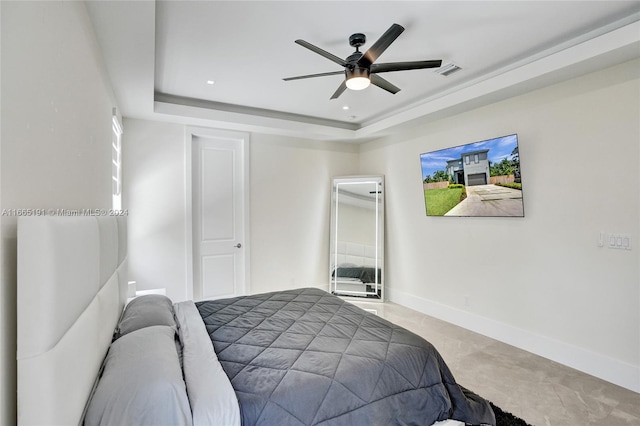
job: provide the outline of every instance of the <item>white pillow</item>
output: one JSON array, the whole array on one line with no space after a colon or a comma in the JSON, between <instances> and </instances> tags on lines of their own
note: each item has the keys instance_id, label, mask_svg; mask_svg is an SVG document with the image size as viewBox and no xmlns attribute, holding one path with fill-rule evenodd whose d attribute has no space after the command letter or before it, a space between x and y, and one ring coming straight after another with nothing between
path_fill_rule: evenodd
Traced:
<instances>
[{"instance_id":1,"label":"white pillow","mask_svg":"<svg viewBox=\"0 0 640 426\"><path fill-rule=\"evenodd\" d=\"M112 343L105 360L104 370L88 408L85 420L86 426L101 425L146 425L153 426L172 425L192 425L191 411L175 345L175 328L168 326L151 326L128 333Z\"/></svg>"},{"instance_id":2,"label":"white pillow","mask_svg":"<svg viewBox=\"0 0 640 426\"><path fill-rule=\"evenodd\" d=\"M163 295L152 294L140 296L134 299L127 305L118 325L116 331L115 339L117 339L129 333L145 327L161 325L172 326L175 330L177 327L174 315L173 305L170 299Z\"/></svg>"}]
</instances>

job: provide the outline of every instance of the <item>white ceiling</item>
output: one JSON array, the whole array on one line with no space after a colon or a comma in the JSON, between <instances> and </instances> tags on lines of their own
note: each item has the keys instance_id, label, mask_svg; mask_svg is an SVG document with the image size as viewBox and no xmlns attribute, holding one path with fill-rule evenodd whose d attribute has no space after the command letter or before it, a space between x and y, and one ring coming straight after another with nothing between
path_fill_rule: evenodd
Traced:
<instances>
[{"instance_id":1,"label":"white ceiling","mask_svg":"<svg viewBox=\"0 0 640 426\"><path fill-rule=\"evenodd\" d=\"M125 116L306 137L359 142L383 135L391 130L491 102L640 56L640 1L145 1L88 1L88 8L118 102ZM329 99L344 78L340 75L285 82L284 77L340 70L340 66L294 43L299 38L345 59L355 50L347 43L350 34L362 31L368 37L363 52L395 22L406 29L376 62L387 62L438 59L457 64L462 70L445 78L429 69L386 73L384 77L402 90L394 95L374 86L361 91L346 90L338 100Z\"/></svg>"}]
</instances>

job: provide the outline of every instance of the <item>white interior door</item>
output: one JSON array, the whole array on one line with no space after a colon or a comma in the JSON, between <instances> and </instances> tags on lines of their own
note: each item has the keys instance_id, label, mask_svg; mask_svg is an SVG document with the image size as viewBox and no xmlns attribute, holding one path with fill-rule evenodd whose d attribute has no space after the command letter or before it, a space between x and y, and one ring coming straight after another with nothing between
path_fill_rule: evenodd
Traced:
<instances>
[{"instance_id":1,"label":"white interior door","mask_svg":"<svg viewBox=\"0 0 640 426\"><path fill-rule=\"evenodd\" d=\"M245 228L247 211L245 200L245 139L230 137L194 134L191 139L192 143L192 171L193 285L193 299L197 300L230 297L245 294L247 251L245 239Z\"/></svg>"}]
</instances>

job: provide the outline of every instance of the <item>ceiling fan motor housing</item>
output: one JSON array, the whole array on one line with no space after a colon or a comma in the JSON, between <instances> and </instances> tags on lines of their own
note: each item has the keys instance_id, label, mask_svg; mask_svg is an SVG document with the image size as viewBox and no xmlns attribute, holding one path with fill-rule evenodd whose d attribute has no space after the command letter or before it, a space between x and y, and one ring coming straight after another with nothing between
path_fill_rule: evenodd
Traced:
<instances>
[{"instance_id":1,"label":"ceiling fan motor housing","mask_svg":"<svg viewBox=\"0 0 640 426\"><path fill-rule=\"evenodd\" d=\"M363 53L356 51L351 55L346 58L347 65L353 67L357 66L357 63L359 59L363 56Z\"/></svg>"},{"instance_id":2,"label":"ceiling fan motor housing","mask_svg":"<svg viewBox=\"0 0 640 426\"><path fill-rule=\"evenodd\" d=\"M345 69L345 75L347 79L355 78L359 77L366 78L368 79L370 75L370 71L369 68L361 67L357 67L357 66L353 68L347 67Z\"/></svg>"}]
</instances>

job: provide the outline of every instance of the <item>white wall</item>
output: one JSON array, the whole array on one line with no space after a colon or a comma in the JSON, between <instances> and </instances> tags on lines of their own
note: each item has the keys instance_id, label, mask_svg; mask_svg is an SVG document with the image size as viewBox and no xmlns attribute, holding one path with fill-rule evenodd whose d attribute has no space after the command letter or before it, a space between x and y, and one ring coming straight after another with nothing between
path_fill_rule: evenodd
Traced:
<instances>
[{"instance_id":1,"label":"white wall","mask_svg":"<svg viewBox=\"0 0 640 426\"><path fill-rule=\"evenodd\" d=\"M1 203L3 209L50 208L75 209L111 208L111 110L116 105L83 2L4 2L0 4L2 65L1 97ZM16 424L15 362L16 340L16 218L4 215L2 219L2 295L0 302L2 315L0 405L0 424Z\"/></svg>"},{"instance_id":2,"label":"white wall","mask_svg":"<svg viewBox=\"0 0 640 426\"><path fill-rule=\"evenodd\" d=\"M187 274L185 259L185 184L184 125L145 121L125 118L123 125L125 132L123 136L123 208L128 211L129 273L130 280L135 280L138 291L165 287L167 296L176 301L185 300L186 296L185 282Z\"/></svg>"},{"instance_id":3,"label":"white wall","mask_svg":"<svg viewBox=\"0 0 640 426\"><path fill-rule=\"evenodd\" d=\"M331 177L357 174L358 162L357 146L341 144L309 141L263 135L252 135L251 148L251 292L261 292L309 286L329 288L329 232Z\"/></svg>"},{"instance_id":4,"label":"white wall","mask_svg":"<svg viewBox=\"0 0 640 426\"><path fill-rule=\"evenodd\" d=\"M519 346L640 392L640 358L639 229L640 63L635 61L422 126L361 147L362 172L386 174L386 249L386 291L392 300ZM519 134L525 218L444 218L426 217L419 159L420 153L513 133ZM633 251L614 250L596 246L600 231L631 234Z\"/></svg>"},{"instance_id":5,"label":"white wall","mask_svg":"<svg viewBox=\"0 0 640 426\"><path fill-rule=\"evenodd\" d=\"M250 145L250 254L251 274L250 291L254 293L306 286L328 286L328 257L330 178L335 175L353 174L358 168L358 155L356 146L257 134L252 134ZM131 279L136 280L138 289L166 288L167 295L177 301L186 299L186 278L187 270L185 225L185 138L183 125L125 118L124 124L123 155L124 207L129 213L129 269Z\"/></svg>"}]
</instances>

